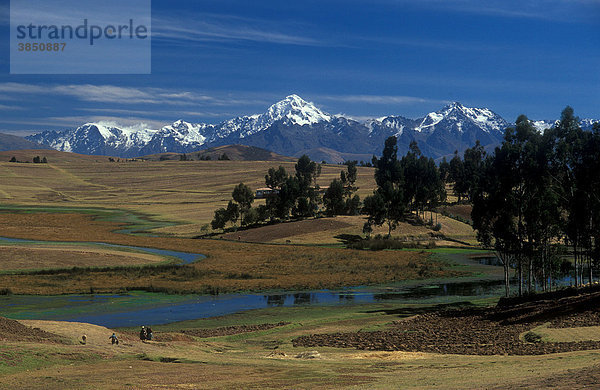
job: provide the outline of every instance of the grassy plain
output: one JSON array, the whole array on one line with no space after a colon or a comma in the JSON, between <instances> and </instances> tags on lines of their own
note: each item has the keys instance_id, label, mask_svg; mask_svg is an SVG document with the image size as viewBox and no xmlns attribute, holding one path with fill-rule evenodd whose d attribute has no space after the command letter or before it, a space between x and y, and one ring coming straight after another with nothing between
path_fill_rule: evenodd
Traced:
<instances>
[{"instance_id":1,"label":"grassy plain","mask_svg":"<svg viewBox=\"0 0 600 390\"><path fill-rule=\"evenodd\" d=\"M127 264L132 266L165 262L164 258L153 254L116 250L96 247L88 245L32 245L13 244L0 246L0 263L3 271L77 267L106 267Z\"/></svg>"},{"instance_id":2,"label":"grassy plain","mask_svg":"<svg viewBox=\"0 0 600 390\"><path fill-rule=\"evenodd\" d=\"M412 352L359 351L351 349L319 348L313 358L305 358L307 349L293 347L291 340L300 334L381 329L395 321L436 307L422 307L378 305L358 306L349 307L313 308L275 308L235 314L231 316L180 323L154 328L156 341L143 343L136 338L136 329L121 329L116 332L122 340L119 346L111 346L108 337L113 331L95 325L44 321L23 321L27 325L61 335L73 341L71 345L4 342L0 362L1 388L119 389L124 388L154 389L163 388L185 388L212 389L249 388L256 389L287 388L324 389L338 388L361 389L426 388L545 388L553 383L560 388L578 388L597 380L598 351L573 352L541 356L463 356ZM199 328L207 329L236 324L259 324L285 320L290 324L268 330L227 336L197 339L182 335L179 330ZM83 333L88 336L88 343L82 346L78 341ZM403 308L402 314L384 314L394 308L397 313Z\"/></svg>"},{"instance_id":3,"label":"grassy plain","mask_svg":"<svg viewBox=\"0 0 600 390\"><path fill-rule=\"evenodd\" d=\"M202 227L210 222L217 208L225 206L230 199L233 188L242 181L253 189L264 187L264 177L269 168L283 165L289 173L294 172L294 163L289 162L231 161L144 161L109 163L106 157L79 155L54 151L43 151L50 164L20 164L7 162L13 155L24 161L41 152L37 151L0 152L0 204L69 208L93 208L100 214L103 208L109 210L125 210L149 216L158 223L154 226L144 226L156 233L172 235L179 237L191 237L199 235ZM342 234L362 234L363 217L341 217L332 219L331 226L324 236L321 224L308 221L297 224L281 225L277 237L270 239L270 235L261 238L263 232L234 234L230 238L251 234L247 241L282 243L308 243L327 244L340 243L334 236ZM475 243L473 231L468 225L440 215L426 213L426 218L441 222L442 233L449 237L471 243ZM397 237L413 239L429 239L430 228L402 223L394 233ZM358 195L363 198L371 194L375 186L372 168L358 168ZM324 164L318 184L326 187L346 167ZM375 230L374 234L388 234L384 226Z\"/></svg>"},{"instance_id":4,"label":"grassy plain","mask_svg":"<svg viewBox=\"0 0 600 390\"><path fill-rule=\"evenodd\" d=\"M84 156L54 151L13 151L0 153L0 202L10 204L71 207L89 207L127 210L149 215L159 220L181 223L177 227L160 228L159 232L188 236L199 235L201 226L211 221L215 209L225 206L231 197L233 188L242 181L253 189L264 187L264 177L269 168L281 165L290 173L294 172L294 163L287 162L201 161L165 161L161 162L145 161L109 163L106 157ZM359 168L357 184L361 198L369 194L374 187L373 168ZM326 186L339 175L344 166L323 165L319 185ZM13 155L22 160L41 153L48 158L49 164L20 164L7 162Z\"/></svg>"},{"instance_id":5,"label":"grassy plain","mask_svg":"<svg viewBox=\"0 0 600 390\"><path fill-rule=\"evenodd\" d=\"M86 214L38 213L22 213L8 212L0 214L0 236L38 240L78 242L100 242L181 251L206 255L208 257L189 266L141 267L119 267L112 269L69 269L30 273L0 274L0 289L5 288L17 294L53 294L99 292L117 292L134 289L180 293L205 293L257 290L298 289L312 289L394 282L413 279L462 276L470 274L463 269L454 269L432 257L430 253L415 251L380 251L376 252L312 246L261 244L219 240L137 236L115 233L122 225L114 222L97 220Z\"/></svg>"}]
</instances>

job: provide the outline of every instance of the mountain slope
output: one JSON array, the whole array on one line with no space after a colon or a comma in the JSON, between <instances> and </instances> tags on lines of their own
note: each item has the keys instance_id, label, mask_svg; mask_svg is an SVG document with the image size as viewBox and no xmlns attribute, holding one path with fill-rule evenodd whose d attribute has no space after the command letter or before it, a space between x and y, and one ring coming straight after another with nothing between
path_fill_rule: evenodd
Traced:
<instances>
[{"instance_id":1,"label":"mountain slope","mask_svg":"<svg viewBox=\"0 0 600 390\"><path fill-rule=\"evenodd\" d=\"M23 150L48 149L53 149L47 145L42 145L31 141L24 138L8 134L0 133L0 151Z\"/></svg>"}]
</instances>

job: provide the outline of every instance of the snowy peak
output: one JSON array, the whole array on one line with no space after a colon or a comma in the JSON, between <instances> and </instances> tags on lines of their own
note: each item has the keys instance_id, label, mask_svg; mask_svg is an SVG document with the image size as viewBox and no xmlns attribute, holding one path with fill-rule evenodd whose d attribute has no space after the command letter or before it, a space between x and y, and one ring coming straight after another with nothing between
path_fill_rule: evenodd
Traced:
<instances>
[{"instance_id":1,"label":"snowy peak","mask_svg":"<svg viewBox=\"0 0 600 390\"><path fill-rule=\"evenodd\" d=\"M202 132L206 129L207 125L201 124L193 124L182 120L178 120L171 125L164 126L155 137L171 137L183 145L193 145L191 144L201 145L205 142L206 136Z\"/></svg>"},{"instance_id":2,"label":"snowy peak","mask_svg":"<svg viewBox=\"0 0 600 390\"><path fill-rule=\"evenodd\" d=\"M307 102L297 95L294 94L287 97L283 100L271 106L268 110L266 114L273 122L283 119L292 124L303 126L306 125L310 125L325 121L326 122L330 122L332 118L331 116L321 111L312 103Z\"/></svg>"},{"instance_id":3,"label":"snowy peak","mask_svg":"<svg viewBox=\"0 0 600 390\"><path fill-rule=\"evenodd\" d=\"M503 118L486 108L472 108L466 107L458 102L454 102L447 105L440 111L430 113L423 118L420 124L414 129L419 132L432 132L441 126L447 127L449 126L455 128L458 132L462 133L465 127L474 125L480 128L485 132L502 132L509 125Z\"/></svg>"},{"instance_id":4,"label":"snowy peak","mask_svg":"<svg viewBox=\"0 0 600 390\"><path fill-rule=\"evenodd\" d=\"M369 134L372 134L378 128L391 133L395 136L401 136L405 130L411 130L414 126L414 121L401 116L388 116L376 119L370 120L365 123L369 130Z\"/></svg>"},{"instance_id":5,"label":"snowy peak","mask_svg":"<svg viewBox=\"0 0 600 390\"><path fill-rule=\"evenodd\" d=\"M270 106L265 113L235 118L216 126L215 139L221 139L237 133L241 140L250 136L268 129L277 122L281 121L286 125L310 126L318 123L331 121L333 117L318 109L314 104L305 101L297 95L290 95L283 100Z\"/></svg>"}]
</instances>

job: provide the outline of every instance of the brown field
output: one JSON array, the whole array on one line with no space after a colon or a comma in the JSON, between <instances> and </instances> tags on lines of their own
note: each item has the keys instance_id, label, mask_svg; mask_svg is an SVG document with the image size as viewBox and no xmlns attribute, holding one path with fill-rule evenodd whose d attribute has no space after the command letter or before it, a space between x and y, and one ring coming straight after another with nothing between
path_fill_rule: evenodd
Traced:
<instances>
[{"instance_id":1,"label":"brown field","mask_svg":"<svg viewBox=\"0 0 600 390\"><path fill-rule=\"evenodd\" d=\"M101 242L165 249L204 254L208 257L188 267L178 267L172 270L151 270L147 272L132 271L79 272L75 275L67 271L48 275L25 274L13 275L0 275L0 288L10 288L14 294L56 294L89 292L91 287L97 292L112 292L135 288L156 289L173 292L200 292L284 289L310 289L369 284L378 284L403 280L467 275L462 271L447 269L429 258L429 254L418 252L381 251L377 252L306 246L256 244L218 240L202 240L162 237L133 236L111 232L119 227L117 223L94 220L89 215L40 213L35 214L13 213L0 214L0 236L52 241Z\"/></svg>"},{"instance_id":2,"label":"brown field","mask_svg":"<svg viewBox=\"0 0 600 390\"><path fill-rule=\"evenodd\" d=\"M102 207L112 209L121 209L153 215L158 219L178 222L183 225L161 229L163 233L191 236L199 234L201 226L212 220L215 209L225 206L230 198L232 189L242 181L254 189L264 186L264 177L269 168L283 165L289 173L294 171L294 163L286 162L202 161L166 161L162 162L144 161L109 163L107 157L97 156L85 156L54 151L13 151L0 153L0 202L9 204L72 207ZM369 194L374 187L373 168L359 168L357 184L361 198ZM345 167L334 165L324 165L318 184L326 187ZM7 163L13 155L20 160L31 160L34 155L46 156L50 164L29 164Z\"/></svg>"},{"instance_id":3,"label":"brown field","mask_svg":"<svg viewBox=\"0 0 600 390\"><path fill-rule=\"evenodd\" d=\"M89 246L88 247L57 245L48 246L38 245L25 246L19 245L12 245L8 246L0 246L0 264L2 270L46 269L50 268L93 267L118 266L123 264L138 265L164 262L165 258L156 255L145 253L126 252L115 250L97 248Z\"/></svg>"}]
</instances>

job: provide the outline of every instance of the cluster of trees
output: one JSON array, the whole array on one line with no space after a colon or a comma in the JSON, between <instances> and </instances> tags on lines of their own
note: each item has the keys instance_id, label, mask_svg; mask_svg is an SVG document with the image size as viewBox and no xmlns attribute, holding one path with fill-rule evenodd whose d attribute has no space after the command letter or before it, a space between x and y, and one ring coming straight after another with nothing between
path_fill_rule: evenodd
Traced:
<instances>
[{"instance_id":1,"label":"cluster of trees","mask_svg":"<svg viewBox=\"0 0 600 390\"><path fill-rule=\"evenodd\" d=\"M48 161L46 157L45 156L42 158L39 156L35 156L32 161L35 163L39 164L42 163L48 163ZM14 156L8 161L10 162L14 162L18 163L22 161L18 161L16 157Z\"/></svg>"},{"instance_id":2,"label":"cluster of trees","mask_svg":"<svg viewBox=\"0 0 600 390\"><path fill-rule=\"evenodd\" d=\"M325 212L329 215L356 214L360 209L360 198L353 193L357 190L355 183L357 176L356 164L349 164L346 172L342 172L339 179L334 179L321 198L321 188L317 185L317 180L321 173L321 166L313 161L308 156L304 155L295 164L295 174L288 174L284 167L270 168L265 177L265 185L272 190L270 195L266 197L266 204L253 208L254 195L251 189L242 182L232 191L232 199L226 207L216 210L211 226L215 229L223 229L229 223L245 226L270 220L285 220L289 218L300 219L317 216L321 209L321 204L325 204Z\"/></svg>"},{"instance_id":3,"label":"cluster of trees","mask_svg":"<svg viewBox=\"0 0 600 390\"><path fill-rule=\"evenodd\" d=\"M458 154L458 151L455 151L454 156L448 164L445 156L439 166L441 178L444 182L453 183L453 193L458 199L458 203L461 203L463 200L472 201L475 189L478 187L479 174L482 167L481 165L486 153L479 141L476 141L476 145L466 150L462 160Z\"/></svg>"},{"instance_id":4,"label":"cluster of trees","mask_svg":"<svg viewBox=\"0 0 600 390\"><path fill-rule=\"evenodd\" d=\"M382 155L379 159L374 156L373 163L377 188L373 194L364 200L363 212L369 216L362 230L369 235L374 225L379 226L387 224L389 237L398 224L405 219L408 212L413 211L418 214L427 210L432 210L446 200L445 184L439 169L432 158L428 158L422 155L415 141L411 142L408 153L398 161L396 137L390 137L385 142Z\"/></svg>"},{"instance_id":5,"label":"cluster of trees","mask_svg":"<svg viewBox=\"0 0 600 390\"><path fill-rule=\"evenodd\" d=\"M479 145L466 152L463 164L467 165L467 152L476 161L468 163L478 168L469 173L471 185L468 190L458 190L471 199L473 206L472 217L478 240L487 246L494 247L504 265L507 297L510 291L509 284L509 268L516 268L519 284L519 295L524 294L525 286L530 294L538 289L546 291L552 288L553 281L570 270L572 264L565 259L566 250L572 252L576 286L582 286L586 270L589 283L593 280L592 269L600 258L600 171L600 126L596 125L592 132L582 131L571 107L567 107L562 113L560 121L553 127L540 134L525 115L519 117L514 128L507 129L502 145L491 155L485 155Z\"/></svg>"},{"instance_id":6,"label":"cluster of trees","mask_svg":"<svg viewBox=\"0 0 600 390\"><path fill-rule=\"evenodd\" d=\"M340 179L334 179L326 190L323 196L323 203L325 207L325 212L327 216L344 215L358 215L361 209L361 201L359 196L354 193L359 189L355 185L357 177L357 161L346 162L347 170L340 173Z\"/></svg>"}]
</instances>

